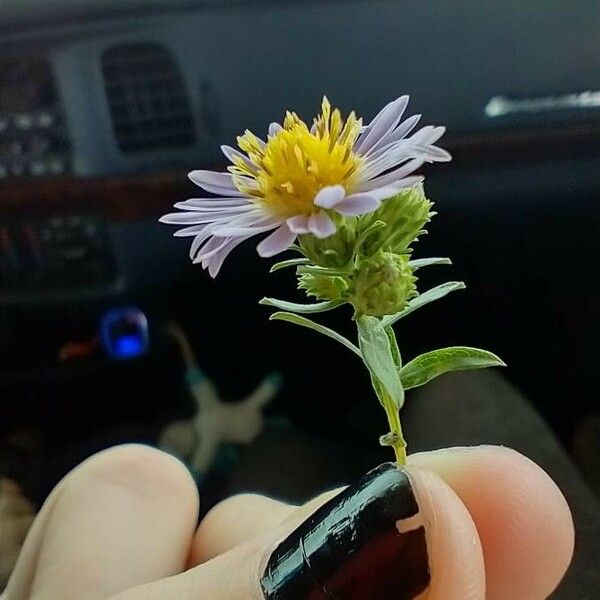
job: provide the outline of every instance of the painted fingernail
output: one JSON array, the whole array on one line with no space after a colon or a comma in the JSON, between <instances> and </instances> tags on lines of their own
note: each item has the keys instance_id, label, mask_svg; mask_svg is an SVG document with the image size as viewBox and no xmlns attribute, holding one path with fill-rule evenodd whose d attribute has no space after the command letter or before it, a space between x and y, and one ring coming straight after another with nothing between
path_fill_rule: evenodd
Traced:
<instances>
[{"instance_id":1,"label":"painted fingernail","mask_svg":"<svg viewBox=\"0 0 600 600\"><path fill-rule=\"evenodd\" d=\"M266 600L410 600L426 589L430 580L426 541L417 503L406 471L393 463L386 463L369 472L358 482L325 504L306 520L277 547L271 555L261 581L262 590Z\"/></svg>"}]
</instances>

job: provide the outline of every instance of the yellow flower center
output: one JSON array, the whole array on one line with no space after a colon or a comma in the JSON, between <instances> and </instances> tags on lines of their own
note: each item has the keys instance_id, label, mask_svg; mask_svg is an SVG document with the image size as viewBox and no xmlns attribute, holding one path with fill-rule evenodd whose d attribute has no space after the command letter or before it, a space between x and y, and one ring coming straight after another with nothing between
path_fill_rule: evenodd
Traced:
<instances>
[{"instance_id":1,"label":"yellow flower center","mask_svg":"<svg viewBox=\"0 0 600 600\"><path fill-rule=\"evenodd\" d=\"M253 165L248 164L241 158L236 158L233 166L228 167L239 190L253 197L274 215L285 218L297 215L311 215L315 210L313 201L317 193L326 186L341 185L350 193L356 185L356 171L362 160L353 150L353 146L360 132L362 121L352 112L344 123L338 108L332 111L329 101L324 96L322 104L322 113L315 119L313 133L295 113L287 112L282 129L269 138L265 146L249 130L237 139L240 149L248 155ZM245 177L254 180L250 185Z\"/></svg>"}]
</instances>

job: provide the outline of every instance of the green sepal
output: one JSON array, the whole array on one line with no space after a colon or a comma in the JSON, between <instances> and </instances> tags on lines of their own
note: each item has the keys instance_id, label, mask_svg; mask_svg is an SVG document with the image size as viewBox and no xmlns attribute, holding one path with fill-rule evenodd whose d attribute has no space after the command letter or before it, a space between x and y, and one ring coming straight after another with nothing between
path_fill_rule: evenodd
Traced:
<instances>
[{"instance_id":1,"label":"green sepal","mask_svg":"<svg viewBox=\"0 0 600 600\"><path fill-rule=\"evenodd\" d=\"M329 311L336 308L345 302L341 300L329 301L311 304L303 304L285 301L272 298L265 297L259 301L259 304L274 307L284 311L307 314L311 314Z\"/></svg>"},{"instance_id":2,"label":"green sepal","mask_svg":"<svg viewBox=\"0 0 600 600\"><path fill-rule=\"evenodd\" d=\"M353 256L354 250L356 243L356 218L340 218L333 217L336 222L336 232L332 235L324 239L318 238L311 234L304 234L299 236L298 239L302 254L311 260L314 264L322 267L343 268L350 263Z\"/></svg>"},{"instance_id":3,"label":"green sepal","mask_svg":"<svg viewBox=\"0 0 600 600\"><path fill-rule=\"evenodd\" d=\"M424 385L436 377L445 373L456 371L502 366L507 366L499 357L489 351L468 347L449 347L424 353L407 363L400 371L401 384L405 390L414 388Z\"/></svg>"},{"instance_id":4,"label":"green sepal","mask_svg":"<svg viewBox=\"0 0 600 600\"><path fill-rule=\"evenodd\" d=\"M373 235L379 230L386 228L386 223L381 220L377 220L371 223L363 230L362 230L357 239L355 246L355 252L358 250L359 254L362 249L364 243Z\"/></svg>"},{"instance_id":5,"label":"green sepal","mask_svg":"<svg viewBox=\"0 0 600 600\"><path fill-rule=\"evenodd\" d=\"M330 276L347 275L351 269L347 268L343 268L321 267L310 263L305 265L299 265L298 272L299 276L303 274L308 273L315 275L324 276Z\"/></svg>"},{"instance_id":6,"label":"green sepal","mask_svg":"<svg viewBox=\"0 0 600 600\"><path fill-rule=\"evenodd\" d=\"M373 317L363 316L357 320L359 344L363 359L373 378L384 387L388 395L393 400L398 410L404 404L404 392L396 362L398 358L391 346L388 334L380 319Z\"/></svg>"},{"instance_id":7,"label":"green sepal","mask_svg":"<svg viewBox=\"0 0 600 600\"><path fill-rule=\"evenodd\" d=\"M409 301L407 307L394 315L387 316L382 319L384 326L388 326L393 324L400 319L406 316L421 307L436 300L440 299L453 291L466 288L464 282L447 282L431 289L423 293Z\"/></svg>"},{"instance_id":8,"label":"green sepal","mask_svg":"<svg viewBox=\"0 0 600 600\"><path fill-rule=\"evenodd\" d=\"M448 265L452 265L451 258L433 257L431 258L424 258L420 259L410 260L408 264L414 270L424 267L432 265L441 265L439 264Z\"/></svg>"},{"instance_id":9,"label":"green sepal","mask_svg":"<svg viewBox=\"0 0 600 600\"><path fill-rule=\"evenodd\" d=\"M295 259L291 259L278 262L273 265L270 269L270 273L277 271L284 268L310 264L310 260L307 258L297 258Z\"/></svg>"},{"instance_id":10,"label":"green sepal","mask_svg":"<svg viewBox=\"0 0 600 600\"><path fill-rule=\"evenodd\" d=\"M270 320L277 320L284 321L299 325L320 333L337 341L362 358L360 350L352 342L333 330L308 319L297 314L286 312L276 312L269 317Z\"/></svg>"}]
</instances>

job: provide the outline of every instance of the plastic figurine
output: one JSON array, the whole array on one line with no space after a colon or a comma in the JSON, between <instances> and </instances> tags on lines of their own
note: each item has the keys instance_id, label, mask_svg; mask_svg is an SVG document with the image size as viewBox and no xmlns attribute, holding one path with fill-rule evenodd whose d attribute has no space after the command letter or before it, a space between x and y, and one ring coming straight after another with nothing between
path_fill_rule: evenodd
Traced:
<instances>
[{"instance_id":1,"label":"plastic figurine","mask_svg":"<svg viewBox=\"0 0 600 600\"><path fill-rule=\"evenodd\" d=\"M213 384L201 370L188 340L182 328L177 323L169 323L167 332L175 339L180 347L186 370L185 374L187 385L196 403L197 411L193 418L174 422L168 425L161 434L160 443L161 448L185 461L196 475L205 475L213 465L223 444L248 444L260 434L265 425L262 409L273 399L279 388L279 380L277 376L269 376L246 398L237 402L223 402Z\"/></svg>"}]
</instances>

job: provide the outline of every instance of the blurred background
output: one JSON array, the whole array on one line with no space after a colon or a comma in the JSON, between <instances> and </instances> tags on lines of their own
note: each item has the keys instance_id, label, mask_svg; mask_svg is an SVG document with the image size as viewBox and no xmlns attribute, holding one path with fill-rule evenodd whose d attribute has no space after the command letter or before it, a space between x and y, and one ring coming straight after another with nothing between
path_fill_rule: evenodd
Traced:
<instances>
[{"instance_id":1,"label":"blurred background","mask_svg":"<svg viewBox=\"0 0 600 600\"><path fill-rule=\"evenodd\" d=\"M426 189L439 212L415 256L451 256L454 264L423 275L421 289L448 279L465 279L468 289L420 312L399 327L399 341L406 357L442 345L475 345L497 352L509 365L498 398L483 385L481 401L493 404L509 389L538 413L590 487L600 490L600 403L598 397L600 134L600 3L596 0L345 0L59 0L2 0L0 19L0 478L26 514L36 509L61 476L91 453L116 443L134 441L165 446L188 460L203 483L204 507L235 489L257 488L298 499L352 475L388 456L377 448L377 436L386 429L364 371L355 366L355 358L309 332L266 320L270 311L256 304L263 295L294 299L291 271L268 275L268 262L257 260L253 242L240 246L215 281L187 260L187 242L156 221L175 202L199 194L185 176L190 168L224 168L219 149L247 127L259 135L288 108L311 120L324 93L345 113L353 108L368 121L386 103L404 93L411 94L410 113L423 113L424 122L448 126L442 145L454 153L454 162L427 171ZM273 456L299 464L284 483L273 482ZM461 410L453 407L430 431L459 428ZM450 380L436 391L442 399L461 395L465 380ZM438 447L450 442L442 433L423 438L422 447ZM327 321L351 335L347 313ZM479 441L472 422L456 443ZM342 447L352 449L341 465L332 460ZM524 427L520 440L537 435ZM237 419L245 426L225 428Z\"/></svg>"}]
</instances>

